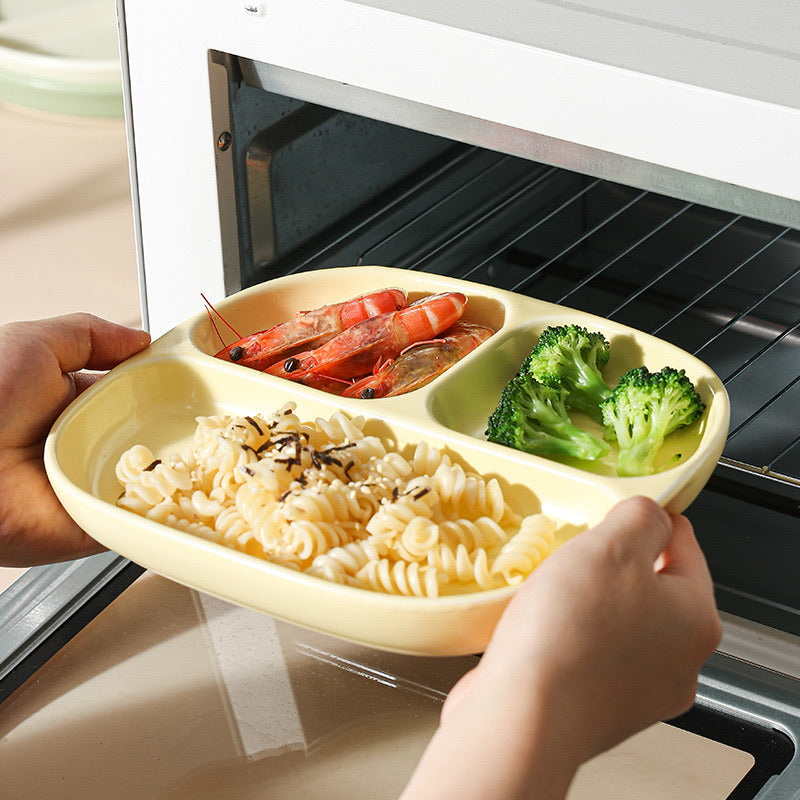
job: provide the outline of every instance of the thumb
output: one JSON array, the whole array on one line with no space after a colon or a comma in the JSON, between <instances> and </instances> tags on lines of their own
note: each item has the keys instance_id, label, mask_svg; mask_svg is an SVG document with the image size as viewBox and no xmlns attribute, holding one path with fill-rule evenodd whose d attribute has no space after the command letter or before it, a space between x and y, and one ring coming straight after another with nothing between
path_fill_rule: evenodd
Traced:
<instances>
[{"instance_id":1,"label":"thumb","mask_svg":"<svg viewBox=\"0 0 800 800\"><path fill-rule=\"evenodd\" d=\"M41 322L37 333L59 362L62 372L74 372L82 369L105 370L112 368L148 345L150 341L149 333L116 324L89 314L78 313L49 319Z\"/></svg>"},{"instance_id":2,"label":"thumb","mask_svg":"<svg viewBox=\"0 0 800 800\"><path fill-rule=\"evenodd\" d=\"M109 369L145 347L151 339L147 333L109 322L88 314L72 314L43 320L12 323L0 327L0 400L6 416L0 422L0 447L27 446L42 437L57 416L75 396L81 387L73 374L85 368L92 370Z\"/></svg>"}]
</instances>

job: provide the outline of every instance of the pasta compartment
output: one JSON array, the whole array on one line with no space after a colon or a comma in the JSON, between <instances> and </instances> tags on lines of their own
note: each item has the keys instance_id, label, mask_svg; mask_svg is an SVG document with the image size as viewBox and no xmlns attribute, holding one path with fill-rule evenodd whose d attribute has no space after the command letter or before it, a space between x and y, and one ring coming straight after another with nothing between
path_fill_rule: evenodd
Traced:
<instances>
[{"instance_id":1,"label":"pasta compartment","mask_svg":"<svg viewBox=\"0 0 800 800\"><path fill-rule=\"evenodd\" d=\"M457 453L448 444L375 418L361 418L330 408L320 415L293 401L268 410L200 416L191 441L180 449L135 444L116 463L116 474L125 491L117 504L150 520L255 557L326 580L361 589L421 597L484 591L518 584L554 549L567 527L543 511L533 478L513 487L503 473L489 473L482 449Z\"/></svg>"}]
</instances>

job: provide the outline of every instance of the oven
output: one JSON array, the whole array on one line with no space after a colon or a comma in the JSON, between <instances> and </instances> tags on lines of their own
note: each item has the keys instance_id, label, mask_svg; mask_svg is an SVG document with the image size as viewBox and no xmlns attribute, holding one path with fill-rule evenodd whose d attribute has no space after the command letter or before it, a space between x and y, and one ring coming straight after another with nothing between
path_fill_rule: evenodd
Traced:
<instances>
[{"instance_id":1,"label":"oven","mask_svg":"<svg viewBox=\"0 0 800 800\"><path fill-rule=\"evenodd\" d=\"M615 0L589 5L554 2L422 2L395 0L198 0L190 5L172 0L118 0L143 315L155 336L198 312L201 294L212 300L280 276L344 265L385 265L479 282L599 315L658 336L700 357L722 378L731 400L731 433L712 479L688 511L709 562L725 629L722 645L703 670L695 708L669 727L748 754L750 760L720 797L800 798L800 621L800 426L800 177L793 145L800 140L799 44L780 2L729 8L723 20L688 3L661 10ZM68 565L32 570L3 595L2 696L7 697L124 590L142 581L140 568L112 554ZM307 729L324 700L327 677L389 687L388 694L437 704L472 659L416 659L370 651L279 625L268 633L319 677L293 693ZM213 640L219 611L208 598L200 601Z\"/></svg>"}]
</instances>

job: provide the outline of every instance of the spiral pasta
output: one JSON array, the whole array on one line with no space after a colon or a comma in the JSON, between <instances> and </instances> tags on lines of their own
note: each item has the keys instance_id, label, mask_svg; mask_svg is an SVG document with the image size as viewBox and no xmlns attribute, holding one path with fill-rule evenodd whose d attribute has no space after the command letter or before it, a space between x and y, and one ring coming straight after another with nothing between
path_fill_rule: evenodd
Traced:
<instances>
[{"instance_id":1,"label":"spiral pasta","mask_svg":"<svg viewBox=\"0 0 800 800\"><path fill-rule=\"evenodd\" d=\"M523 517L508 505L499 482L469 471L431 444L422 441L405 455L388 441L366 434L364 418L351 418L341 412L309 422L297 417L295 403L288 403L268 416L217 415L197 418L192 444L163 460L139 443L121 455L115 471L123 490L118 506L191 534L327 580L371 590L422 597L518 584L553 548L556 524L542 513Z\"/></svg>"},{"instance_id":2,"label":"spiral pasta","mask_svg":"<svg viewBox=\"0 0 800 800\"><path fill-rule=\"evenodd\" d=\"M537 515L523 519L520 529L501 549L494 561L491 568L492 573L501 575L508 585L514 585L522 581L549 553L553 547L555 527L554 522L543 515Z\"/></svg>"}]
</instances>

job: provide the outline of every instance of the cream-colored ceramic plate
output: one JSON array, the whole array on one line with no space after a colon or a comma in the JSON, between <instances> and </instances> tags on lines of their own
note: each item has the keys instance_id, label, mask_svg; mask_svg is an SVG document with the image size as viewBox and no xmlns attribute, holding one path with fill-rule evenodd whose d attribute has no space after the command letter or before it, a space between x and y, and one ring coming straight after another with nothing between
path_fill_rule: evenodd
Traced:
<instances>
[{"instance_id":1,"label":"cream-colored ceramic plate","mask_svg":"<svg viewBox=\"0 0 800 800\"><path fill-rule=\"evenodd\" d=\"M396 398L347 400L213 358L220 345L205 311L158 339L149 349L120 366L78 398L61 416L48 439L44 461L54 488L69 513L99 542L145 567L194 588L307 627L380 648L418 654L457 655L483 651L513 588L427 599L390 595L335 584L299 573L152 522L114 506L120 491L113 469L122 451L139 442L166 456L191 438L197 416L224 412L268 414L292 398L302 418L327 417L336 409L371 418L402 445L425 439L440 446L481 474L499 477L510 500L522 514L542 510L560 521L562 538L598 521L616 501L637 494L646 494L673 511L683 511L705 485L722 451L729 424L729 401L719 378L696 358L656 338L591 315L484 286L445 277L381 267L353 267L317 271L278 279L242 292L219 303L219 310L242 335L290 318L295 311L341 300L366 291L394 286L406 289L412 298L444 290L460 290L469 297L466 318L495 328L494 336L425 388ZM685 369L708 406L702 422L686 434L674 434L663 456L673 466L647 478L618 478L610 461L592 472L519 452L485 441L483 431L503 385L515 372L545 326L574 322L605 333L613 354L605 373L610 384L628 368L642 363L654 370L666 365Z\"/></svg>"}]
</instances>

